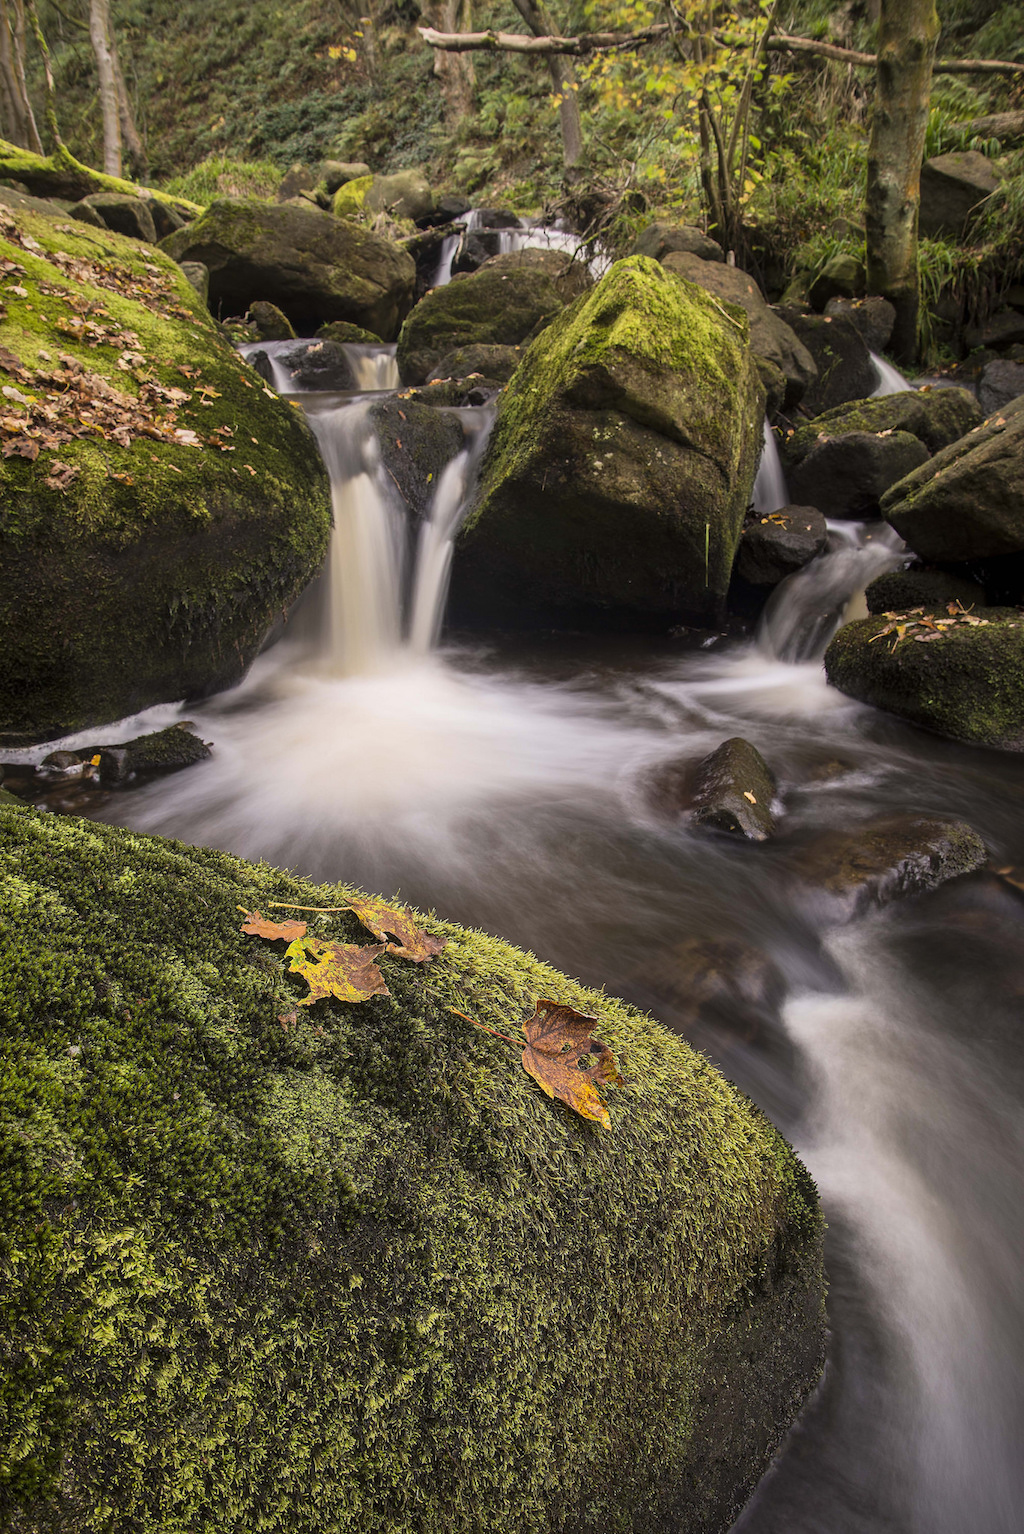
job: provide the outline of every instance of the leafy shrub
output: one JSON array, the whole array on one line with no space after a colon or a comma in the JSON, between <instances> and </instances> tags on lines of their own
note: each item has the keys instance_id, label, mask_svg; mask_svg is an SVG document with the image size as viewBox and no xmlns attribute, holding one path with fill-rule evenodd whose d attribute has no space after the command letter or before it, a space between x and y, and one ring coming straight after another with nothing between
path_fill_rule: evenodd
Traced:
<instances>
[{"instance_id":1,"label":"leafy shrub","mask_svg":"<svg viewBox=\"0 0 1024 1534\"><path fill-rule=\"evenodd\" d=\"M281 171L275 163L268 159L252 161L222 157L212 157L202 161L185 174L170 179L165 186L165 191L204 205L219 197L241 197L269 199L273 196L281 179Z\"/></svg>"}]
</instances>

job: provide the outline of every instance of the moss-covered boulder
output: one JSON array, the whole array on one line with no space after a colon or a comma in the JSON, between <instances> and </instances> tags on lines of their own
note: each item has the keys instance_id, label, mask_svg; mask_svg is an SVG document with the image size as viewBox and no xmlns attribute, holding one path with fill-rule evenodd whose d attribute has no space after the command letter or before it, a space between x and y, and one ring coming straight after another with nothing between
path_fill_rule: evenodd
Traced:
<instances>
[{"instance_id":1,"label":"moss-covered boulder","mask_svg":"<svg viewBox=\"0 0 1024 1534\"><path fill-rule=\"evenodd\" d=\"M550 276L529 266L511 270L490 270L456 276L448 285L430 290L407 317L398 339L397 360L403 382L417 384L425 383L445 355L458 348L479 344L518 345L562 310L564 301Z\"/></svg>"},{"instance_id":2,"label":"moss-covered boulder","mask_svg":"<svg viewBox=\"0 0 1024 1534\"><path fill-rule=\"evenodd\" d=\"M310 579L326 551L330 512L328 484L310 433L298 412L270 395L224 339L175 264L135 241L18 212L0 223L0 252L16 266L17 290L5 289L7 316L0 329L0 378L5 386L0 473L0 736L5 745L43 739L121 717L158 701L203 693L235 682L258 651L273 621Z\"/></svg>"},{"instance_id":3,"label":"moss-covered boulder","mask_svg":"<svg viewBox=\"0 0 1024 1534\"><path fill-rule=\"evenodd\" d=\"M804 902L829 924L853 918L868 909L927 892L982 868L989 858L985 843L968 823L931 816L900 814L881 817L852 827L824 830L800 850L791 871L809 892Z\"/></svg>"},{"instance_id":4,"label":"moss-covered boulder","mask_svg":"<svg viewBox=\"0 0 1024 1534\"><path fill-rule=\"evenodd\" d=\"M502 252L488 257L477 270L506 272L531 269L550 277L564 302L570 303L592 288L595 282L584 254L578 258L571 252L565 250L526 246L515 250Z\"/></svg>"},{"instance_id":5,"label":"moss-covered boulder","mask_svg":"<svg viewBox=\"0 0 1024 1534\"><path fill-rule=\"evenodd\" d=\"M0 1507L21 1534L188 1531L197 1534L536 1534L719 1533L727 1528L819 1373L823 1346L821 1219L812 1183L774 1127L702 1057L632 1008L587 990L504 942L431 918L424 924L447 944L427 967L384 953L378 959L390 993L356 1005L328 999L308 1009L278 946L241 934L238 906L343 905L349 890L319 887L225 855L0 804L0 1113L0 1272L4 1325ZM452 1011L507 1033L544 996L594 1014L629 1083L607 1092L610 1132L545 1096L511 1048ZM369 936L351 913L306 917L320 935L360 944Z\"/></svg>"},{"instance_id":6,"label":"moss-covered boulder","mask_svg":"<svg viewBox=\"0 0 1024 1534\"><path fill-rule=\"evenodd\" d=\"M943 563L987 559L1024 552L1024 405L1024 399L1013 402L889 489L881 503L883 514L913 551L926 560Z\"/></svg>"},{"instance_id":7,"label":"moss-covered boulder","mask_svg":"<svg viewBox=\"0 0 1024 1534\"><path fill-rule=\"evenodd\" d=\"M300 332L308 333L330 320L348 320L392 340L412 304L415 275L414 261L400 247L358 224L312 207L239 199L213 202L199 219L161 242L161 246L175 261L199 261L210 269L210 307L226 314L241 314L256 300L275 302Z\"/></svg>"},{"instance_id":8,"label":"moss-covered boulder","mask_svg":"<svg viewBox=\"0 0 1024 1534\"><path fill-rule=\"evenodd\" d=\"M881 497L891 486L928 460L928 450L918 438L907 432L889 430L881 432L850 431L837 436L822 436L788 475L788 488L795 501L817 507L830 517L861 519L879 517Z\"/></svg>"},{"instance_id":9,"label":"moss-covered boulder","mask_svg":"<svg viewBox=\"0 0 1024 1534\"><path fill-rule=\"evenodd\" d=\"M922 442L931 455L964 437L982 422L983 416L977 401L969 390L955 387L910 390L843 403L801 425L781 442L781 452L786 467L791 470L797 467L826 440L834 440L852 433L890 434L907 433Z\"/></svg>"},{"instance_id":10,"label":"moss-covered boulder","mask_svg":"<svg viewBox=\"0 0 1024 1534\"><path fill-rule=\"evenodd\" d=\"M672 275L647 257L633 257L616 264L597 286L535 340L502 397L477 501L460 534L453 571L452 606L456 618L473 623L618 622L634 626L658 626L680 621L713 622L720 616L762 439L764 394L749 352L745 314Z\"/></svg>"},{"instance_id":11,"label":"moss-covered boulder","mask_svg":"<svg viewBox=\"0 0 1024 1534\"><path fill-rule=\"evenodd\" d=\"M475 373L503 383L510 379L522 360L524 353L520 347L480 344L457 348L443 357L428 381L439 379L464 379Z\"/></svg>"},{"instance_id":12,"label":"moss-covered boulder","mask_svg":"<svg viewBox=\"0 0 1024 1534\"><path fill-rule=\"evenodd\" d=\"M922 608L915 611L870 617L841 627L826 651L825 666L829 681L845 693L954 740L1018 751L1024 750L1024 611L1014 608L977 608L970 614L921 621Z\"/></svg>"},{"instance_id":13,"label":"moss-covered boulder","mask_svg":"<svg viewBox=\"0 0 1024 1534\"><path fill-rule=\"evenodd\" d=\"M959 605L969 611L985 603L984 587L977 581L956 571L913 567L888 571L877 577L865 588L864 597L868 612L873 615L919 608L926 612L946 616L948 607Z\"/></svg>"}]
</instances>

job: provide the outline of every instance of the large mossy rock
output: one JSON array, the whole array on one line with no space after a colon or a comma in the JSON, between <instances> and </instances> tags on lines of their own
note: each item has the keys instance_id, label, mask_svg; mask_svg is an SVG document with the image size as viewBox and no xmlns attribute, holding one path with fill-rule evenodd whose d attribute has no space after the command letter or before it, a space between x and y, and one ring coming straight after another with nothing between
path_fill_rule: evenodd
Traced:
<instances>
[{"instance_id":1,"label":"large mossy rock","mask_svg":"<svg viewBox=\"0 0 1024 1534\"><path fill-rule=\"evenodd\" d=\"M243 314L252 302L266 299L279 307L300 332L309 333L325 321L348 320L392 340L413 301L415 265L411 257L397 245L354 222L338 218L311 206L224 199L213 202L198 220L165 239L160 247L178 262L202 262L210 271L210 307L225 314Z\"/></svg>"},{"instance_id":2,"label":"large mossy rock","mask_svg":"<svg viewBox=\"0 0 1024 1534\"><path fill-rule=\"evenodd\" d=\"M908 433L922 442L931 454L959 440L981 423L984 415L971 391L963 388L952 387L902 391L887 395L869 397L838 405L800 426L780 443L783 460L788 469L794 469L825 440L834 440L851 433L891 434Z\"/></svg>"},{"instance_id":3,"label":"large mossy rock","mask_svg":"<svg viewBox=\"0 0 1024 1534\"><path fill-rule=\"evenodd\" d=\"M461 532L453 571L452 608L459 621L533 626L547 622L617 622L634 626L719 620L761 445L764 393L748 347L745 315L641 256L617 263L588 296L580 300L535 341L503 395L475 506Z\"/></svg>"},{"instance_id":4,"label":"large mossy rock","mask_svg":"<svg viewBox=\"0 0 1024 1534\"><path fill-rule=\"evenodd\" d=\"M444 356L456 349L478 344L518 345L562 310L565 302L550 275L528 264L511 270L495 269L457 276L447 285L432 289L414 308L401 329L396 356L403 383L425 384Z\"/></svg>"},{"instance_id":5,"label":"large mossy rock","mask_svg":"<svg viewBox=\"0 0 1024 1534\"><path fill-rule=\"evenodd\" d=\"M357 1005L327 999L308 1009L278 946L241 934L238 905L267 911L270 900L339 907L349 895L221 854L0 804L0 995L3 1015L0 1264L4 1320L3 1521L23 1533L189 1530L191 1534L668 1534L721 1534L729 1525L821 1370L823 1329L820 1211L810 1179L771 1124L701 1056L634 1009L587 990L505 942L431 918L424 924L448 943L429 967L383 953L379 963L391 993ZM629 1082L609 1092L610 1132L546 1097L510 1048L451 1010L506 1033L545 996L595 1015ZM316 931L354 944L370 941L353 914L311 917Z\"/></svg>"},{"instance_id":6,"label":"large mossy rock","mask_svg":"<svg viewBox=\"0 0 1024 1534\"><path fill-rule=\"evenodd\" d=\"M0 742L17 745L108 722L160 701L202 694L237 682L277 618L312 577L326 550L330 521L329 486L311 435L299 412L270 395L224 339L175 263L135 241L16 212L0 230L0 252L18 266L24 298L7 291L0 378L6 390L0 486Z\"/></svg>"},{"instance_id":7,"label":"large mossy rock","mask_svg":"<svg viewBox=\"0 0 1024 1534\"><path fill-rule=\"evenodd\" d=\"M1024 552L1024 399L1013 402L889 489L881 503L883 514L913 551L926 560L942 563L994 558Z\"/></svg>"},{"instance_id":8,"label":"large mossy rock","mask_svg":"<svg viewBox=\"0 0 1024 1534\"><path fill-rule=\"evenodd\" d=\"M954 740L1018 751L1024 748L1024 610L976 607L972 613L952 620L940 637L910 614L873 616L840 628L825 653L825 667L829 682L845 693ZM894 625L902 622L903 634Z\"/></svg>"}]
</instances>

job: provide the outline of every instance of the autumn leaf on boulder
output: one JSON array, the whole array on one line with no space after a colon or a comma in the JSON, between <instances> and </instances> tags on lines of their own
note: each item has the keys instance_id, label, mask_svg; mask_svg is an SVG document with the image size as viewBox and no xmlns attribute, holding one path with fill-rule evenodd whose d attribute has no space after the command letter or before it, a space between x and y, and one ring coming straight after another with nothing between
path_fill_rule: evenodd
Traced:
<instances>
[{"instance_id":1,"label":"autumn leaf on boulder","mask_svg":"<svg viewBox=\"0 0 1024 1534\"><path fill-rule=\"evenodd\" d=\"M381 898L367 897L350 899L349 906L369 930L382 942L387 944L387 952L417 963L429 962L445 945L446 939L430 936L416 925L407 910L394 908ZM397 938L398 942L387 942L388 933Z\"/></svg>"},{"instance_id":2,"label":"autumn leaf on boulder","mask_svg":"<svg viewBox=\"0 0 1024 1534\"><path fill-rule=\"evenodd\" d=\"M606 1044L590 1037L598 1020L550 999L539 999L535 1005L535 1014L521 1025L526 1042L522 1052L522 1067L534 1078L549 1097L558 1098L583 1117L610 1129L611 1123L607 1109L596 1089L595 1082L624 1085L615 1057ZM514 1040L452 1009L458 1015L482 1030L514 1044Z\"/></svg>"},{"instance_id":3,"label":"autumn leaf on boulder","mask_svg":"<svg viewBox=\"0 0 1024 1534\"><path fill-rule=\"evenodd\" d=\"M286 952L291 972L303 976L310 989L310 994L299 1002L299 1006L308 1006L325 997L332 996L347 1002L361 1002L375 995L390 995L389 990L375 962L385 950L383 945L362 946L331 942L305 937L292 942Z\"/></svg>"},{"instance_id":4,"label":"autumn leaf on boulder","mask_svg":"<svg viewBox=\"0 0 1024 1534\"><path fill-rule=\"evenodd\" d=\"M244 912L247 919L241 929L243 933L262 937L269 940L281 939L290 944L304 936L307 930L307 923L293 920L278 922L262 917L260 911Z\"/></svg>"}]
</instances>

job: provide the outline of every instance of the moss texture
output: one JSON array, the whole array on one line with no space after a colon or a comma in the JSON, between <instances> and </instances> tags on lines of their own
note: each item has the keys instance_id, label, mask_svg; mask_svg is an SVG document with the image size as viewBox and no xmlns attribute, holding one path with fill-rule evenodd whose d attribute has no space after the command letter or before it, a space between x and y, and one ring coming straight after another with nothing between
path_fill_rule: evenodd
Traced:
<instances>
[{"instance_id":1,"label":"moss texture","mask_svg":"<svg viewBox=\"0 0 1024 1534\"><path fill-rule=\"evenodd\" d=\"M982 423L983 413L975 398L968 390L959 387L905 391L841 404L799 427L784 440L781 451L788 468L802 462L824 438L833 438L853 433L908 433L920 440L932 454L956 442Z\"/></svg>"},{"instance_id":2,"label":"moss texture","mask_svg":"<svg viewBox=\"0 0 1024 1534\"><path fill-rule=\"evenodd\" d=\"M537 337L502 397L475 507L463 528L452 578L455 613L475 622L619 621L635 626L683 621L714 622L720 617L761 443L765 394L749 351L746 315L740 309L669 273L649 258L633 257L616 264L595 288Z\"/></svg>"},{"instance_id":3,"label":"moss texture","mask_svg":"<svg viewBox=\"0 0 1024 1534\"><path fill-rule=\"evenodd\" d=\"M139 437L126 447L97 433L42 452L34 463L19 457L0 460L0 643L5 659L0 686L0 740L7 744L48 737L118 718L156 701L200 693L235 681L256 653L273 621L307 583L325 554L330 522L329 489L316 447L301 414L272 394L226 343L181 272L156 250L116 235L19 212L11 214L38 249L0 239L0 254L23 267L23 298L7 292L0 344L30 369L52 368L61 354L72 357L131 401L139 394L136 377L118 366L124 350L103 340L94 346L60 329L86 302L100 327L135 332L145 371L162 386L192 394L178 409L178 425L206 439L220 431L227 451ZM50 258L55 251L96 264L135 296L65 271ZM75 467L79 476L63 492L44 483L55 460ZM18 414L24 407L4 401L7 414ZM20 382L27 398L42 393ZM13 385L10 367L0 377Z\"/></svg>"},{"instance_id":4,"label":"moss texture","mask_svg":"<svg viewBox=\"0 0 1024 1534\"><path fill-rule=\"evenodd\" d=\"M957 741L1024 751L1024 611L1013 608L975 608L975 615L986 621L976 626L959 626L924 644L909 635L898 641L895 634L879 637L892 621L879 615L841 627L825 653L825 666L829 681L843 692Z\"/></svg>"},{"instance_id":5,"label":"moss texture","mask_svg":"<svg viewBox=\"0 0 1024 1534\"><path fill-rule=\"evenodd\" d=\"M4 1020L0 1084L0 1296L6 1362L0 1382L0 1521L24 1534L323 1534L581 1534L585 1531L724 1530L819 1372L822 1348L821 1219L812 1183L776 1130L701 1057L633 1008L582 988L531 956L483 934L425 917L449 943L429 968L383 956L390 997L296 1008L301 990L275 946L241 934L238 905L265 910L270 899L337 907L348 894L216 852L0 805L0 991ZM609 1092L609 1133L544 1097L508 1046L452 1014L453 1006L504 1032L544 995L596 1014L630 1084ZM351 914L308 917L316 933L367 941Z\"/></svg>"},{"instance_id":6,"label":"moss texture","mask_svg":"<svg viewBox=\"0 0 1024 1534\"><path fill-rule=\"evenodd\" d=\"M483 270L454 278L450 284L430 290L408 316L398 338L397 358L400 374L404 383L421 384L431 377L443 357L456 349L484 344L516 347L563 309L564 301L550 276L543 271L525 266L510 270Z\"/></svg>"}]
</instances>

